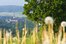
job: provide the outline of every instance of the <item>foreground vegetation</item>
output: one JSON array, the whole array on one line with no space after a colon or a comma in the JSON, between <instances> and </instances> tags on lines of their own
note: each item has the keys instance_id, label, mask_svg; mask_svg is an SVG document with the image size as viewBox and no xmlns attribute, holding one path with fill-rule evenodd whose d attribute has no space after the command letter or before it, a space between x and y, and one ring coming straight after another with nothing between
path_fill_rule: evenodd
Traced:
<instances>
[{"instance_id":1,"label":"foreground vegetation","mask_svg":"<svg viewBox=\"0 0 66 44\"><path fill-rule=\"evenodd\" d=\"M47 17L45 20L45 23L43 27L39 29L38 28L37 24L32 31L31 30L30 34L28 34L28 30L26 28L26 24L24 27L21 32L23 33L21 35L19 32L18 27L18 23L16 23L16 34L17 35L13 36L11 30L9 33L8 31L4 29L3 32L0 28L0 44L66 44L66 35L65 30L66 22L64 21L61 23L58 33L54 33L53 28L53 19L51 17ZM38 30L39 30L39 31L38 32ZM20 36L21 36L21 37L20 38Z\"/></svg>"}]
</instances>

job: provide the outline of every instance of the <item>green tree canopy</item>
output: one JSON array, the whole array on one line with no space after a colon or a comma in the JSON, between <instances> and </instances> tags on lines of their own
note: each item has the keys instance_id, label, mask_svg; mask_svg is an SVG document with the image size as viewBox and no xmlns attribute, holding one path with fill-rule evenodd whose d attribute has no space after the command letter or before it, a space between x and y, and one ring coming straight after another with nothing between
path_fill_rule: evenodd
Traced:
<instances>
[{"instance_id":1,"label":"green tree canopy","mask_svg":"<svg viewBox=\"0 0 66 44\"><path fill-rule=\"evenodd\" d=\"M66 20L66 9L65 11L66 8L65 3L66 5L66 1L64 0L24 0L29 3L24 5L24 10L23 14L27 15L28 18L34 21L44 23L44 18L47 16L52 16L53 17L56 24L59 25L61 21Z\"/></svg>"}]
</instances>

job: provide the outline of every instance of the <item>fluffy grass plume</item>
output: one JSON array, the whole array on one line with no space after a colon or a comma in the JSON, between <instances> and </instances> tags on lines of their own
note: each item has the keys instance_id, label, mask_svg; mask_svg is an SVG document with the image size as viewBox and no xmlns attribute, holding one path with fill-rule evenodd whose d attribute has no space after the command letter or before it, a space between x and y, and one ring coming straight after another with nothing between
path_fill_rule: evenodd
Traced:
<instances>
[{"instance_id":1,"label":"fluffy grass plume","mask_svg":"<svg viewBox=\"0 0 66 44\"><path fill-rule=\"evenodd\" d=\"M54 22L52 17L49 16L45 18L45 24L47 24L48 28L48 33L50 41L50 44L53 44L53 37L54 39L53 30L53 24Z\"/></svg>"}]
</instances>

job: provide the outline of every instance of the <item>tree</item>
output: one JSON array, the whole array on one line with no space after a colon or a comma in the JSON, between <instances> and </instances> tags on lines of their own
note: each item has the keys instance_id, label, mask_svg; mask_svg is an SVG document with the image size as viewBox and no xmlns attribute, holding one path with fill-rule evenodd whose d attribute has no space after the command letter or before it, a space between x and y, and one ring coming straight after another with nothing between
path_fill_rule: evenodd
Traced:
<instances>
[{"instance_id":1,"label":"tree","mask_svg":"<svg viewBox=\"0 0 66 44\"><path fill-rule=\"evenodd\" d=\"M65 12L66 10L63 9L66 8L64 5L65 4L63 0L24 0L29 3L24 5L24 10L23 14L27 15L29 19L30 19L39 23L40 21L40 23L44 23L44 18L47 16L52 16L53 17L55 21L55 25L58 25L59 27L60 22L64 20L66 20L65 17L66 17Z\"/></svg>"}]
</instances>

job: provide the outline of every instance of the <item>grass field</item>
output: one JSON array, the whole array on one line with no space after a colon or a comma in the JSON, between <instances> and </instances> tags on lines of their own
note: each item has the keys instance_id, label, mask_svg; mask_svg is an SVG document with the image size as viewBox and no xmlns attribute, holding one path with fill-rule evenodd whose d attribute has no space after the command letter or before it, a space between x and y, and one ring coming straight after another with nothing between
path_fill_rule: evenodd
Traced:
<instances>
[{"instance_id":1,"label":"grass field","mask_svg":"<svg viewBox=\"0 0 66 44\"><path fill-rule=\"evenodd\" d=\"M2 31L2 29L0 29L0 44L66 44L66 33L65 33L65 27L63 26L62 25L64 25L64 23L61 23L61 25L59 29L58 33L54 33L54 31L53 31L53 24L50 24L50 23L48 25L45 24L43 27L40 28L40 29L38 29L38 26L36 25L34 28L31 32L30 34L27 33L29 31L26 29L26 26L22 30L21 32L22 32L22 35L19 34L19 30L18 30L18 24L16 23L16 35L14 36L12 34L11 30L10 32L6 31L5 29ZM2 36L4 36L2 37ZM38 30L39 30L39 31ZM21 36L21 37L20 37Z\"/></svg>"}]
</instances>

